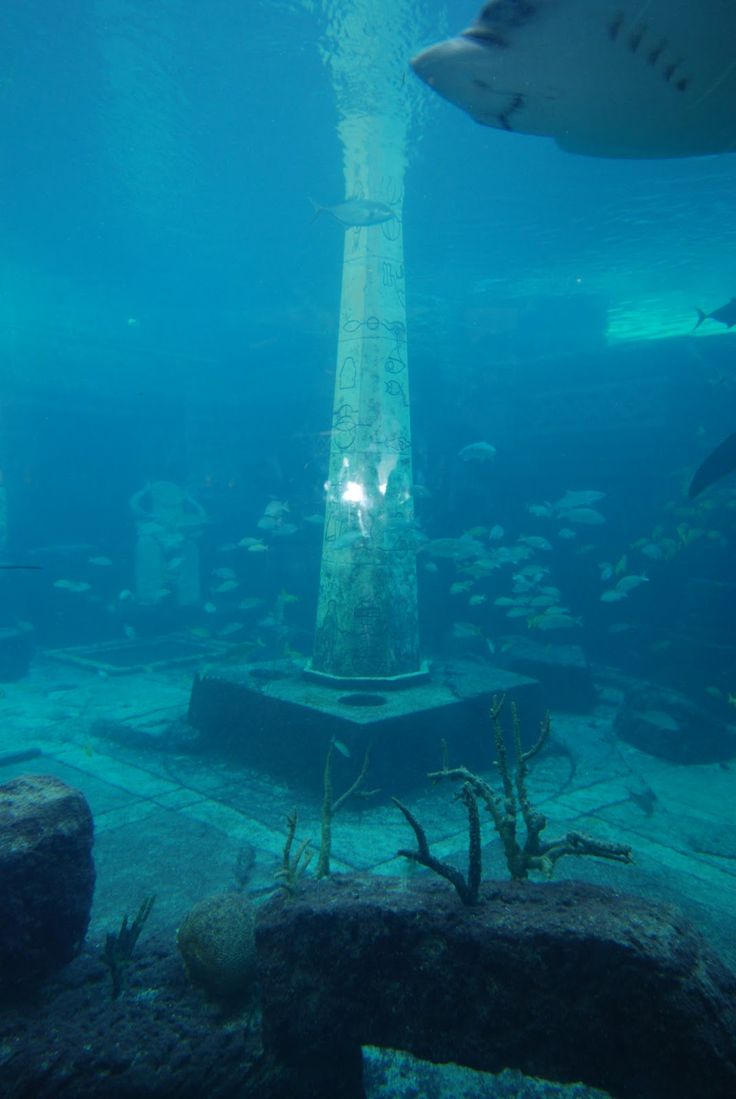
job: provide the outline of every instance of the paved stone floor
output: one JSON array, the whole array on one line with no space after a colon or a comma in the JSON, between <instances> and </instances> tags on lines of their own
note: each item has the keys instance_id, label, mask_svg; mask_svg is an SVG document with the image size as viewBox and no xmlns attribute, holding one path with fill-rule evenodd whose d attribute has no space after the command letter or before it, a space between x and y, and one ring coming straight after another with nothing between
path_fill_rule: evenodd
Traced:
<instances>
[{"instance_id":1,"label":"paved stone floor","mask_svg":"<svg viewBox=\"0 0 736 1099\"><path fill-rule=\"evenodd\" d=\"M272 888L283 848L287 812L299 809L299 836L319 843L321 789L289 789L283 782L212 755L127 745L96 733L95 721L116 721L152 731L186 714L193 669L106 676L39 657L25 680L4 684L0 696L0 783L22 772L53 773L86 793L95 818L97 882L90 936L100 939L151 892L157 897L151 921L169 927L179 922L190 906L208 893L235 887L238 852L249 844L257 858L248 888L258 897ZM528 784L532 802L547 815L549 837L572 829L632 845L634 865L570 858L558 863L557 877L577 877L681 905L731 965L736 965L736 765L676 766L646 755L615 739L611 724L618 698L615 687L603 687L597 709L590 715L553 714L553 748L535 762ZM372 798L345 804L333 825L333 869L409 874L418 872L394 853L402 846L413 846L412 835L390 800L390 791L381 791ZM419 784L410 803L439 857L464 856L467 839L463 811L448 788ZM497 839L485 825L484 876L506 876ZM12 762L12 752L37 749L35 758ZM649 790L657 799L650 808L635 798Z\"/></svg>"}]
</instances>

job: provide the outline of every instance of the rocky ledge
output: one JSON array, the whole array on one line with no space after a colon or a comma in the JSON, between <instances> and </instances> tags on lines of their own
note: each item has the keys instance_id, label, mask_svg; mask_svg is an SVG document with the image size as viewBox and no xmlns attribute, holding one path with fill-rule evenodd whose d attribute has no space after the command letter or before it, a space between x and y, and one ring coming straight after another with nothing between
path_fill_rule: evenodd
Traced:
<instances>
[{"instance_id":1,"label":"rocky ledge","mask_svg":"<svg viewBox=\"0 0 736 1099\"><path fill-rule=\"evenodd\" d=\"M400 1049L435 1062L451 1061L495 1073L507 1066L553 1081L581 1081L627 1099L689 1099L701 1095L722 1099L736 1096L736 980L677 910L580 883L487 883L478 906L466 909L446 883L430 881L408 885L397 878L336 878L304 885L295 898L273 898L260 913L256 933L261 982L264 1051L290 1073L294 1097L361 1097L361 1047L367 1044Z\"/></svg>"}]
</instances>

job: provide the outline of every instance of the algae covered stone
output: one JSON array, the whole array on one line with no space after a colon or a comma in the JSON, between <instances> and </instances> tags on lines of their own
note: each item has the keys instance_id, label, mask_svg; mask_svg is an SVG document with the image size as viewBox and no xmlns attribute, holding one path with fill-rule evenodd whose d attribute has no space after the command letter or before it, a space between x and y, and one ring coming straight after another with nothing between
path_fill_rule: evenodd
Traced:
<instances>
[{"instance_id":1,"label":"algae covered stone","mask_svg":"<svg viewBox=\"0 0 736 1099\"><path fill-rule=\"evenodd\" d=\"M214 895L196 904L185 918L178 932L177 941L190 980L215 998L232 998L246 994L255 979L255 945L253 908L249 900L238 893L224 893Z\"/></svg>"},{"instance_id":2,"label":"algae covered stone","mask_svg":"<svg viewBox=\"0 0 736 1099\"><path fill-rule=\"evenodd\" d=\"M41 774L23 774L0 786L0 993L44 979L72 960L79 952L88 927L95 883L95 869L92 855L93 823L91 811L83 793L51 775Z\"/></svg>"}]
</instances>

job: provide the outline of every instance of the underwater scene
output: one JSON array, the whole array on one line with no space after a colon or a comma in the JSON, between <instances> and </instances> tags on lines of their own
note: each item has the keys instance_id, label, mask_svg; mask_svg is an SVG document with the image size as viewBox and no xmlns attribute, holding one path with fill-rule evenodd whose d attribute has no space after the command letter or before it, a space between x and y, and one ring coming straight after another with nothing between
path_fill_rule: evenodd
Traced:
<instances>
[{"instance_id":1,"label":"underwater scene","mask_svg":"<svg viewBox=\"0 0 736 1099\"><path fill-rule=\"evenodd\" d=\"M25 0L0 10L0 381L0 1098L446 1099L733 1099L736 1079L736 0L54 0Z\"/></svg>"}]
</instances>

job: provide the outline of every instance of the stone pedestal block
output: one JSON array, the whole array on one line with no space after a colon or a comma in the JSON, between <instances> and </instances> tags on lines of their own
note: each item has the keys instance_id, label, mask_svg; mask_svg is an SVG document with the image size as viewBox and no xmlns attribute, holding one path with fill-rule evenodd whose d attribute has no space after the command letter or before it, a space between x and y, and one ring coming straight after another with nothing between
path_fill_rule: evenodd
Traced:
<instances>
[{"instance_id":1,"label":"stone pedestal block","mask_svg":"<svg viewBox=\"0 0 736 1099\"><path fill-rule=\"evenodd\" d=\"M291 781L302 781L312 786L320 783L329 740L336 739L340 752L349 755L357 774L366 748L370 747L370 765L366 785L398 793L424 783L427 773L441 766L442 740L446 740L450 760L477 770L488 770L495 757L489 714L493 694L504 694L518 702L526 744L535 742L545 705L537 681L503 670L461 662L435 667L428 682L394 690L340 689L304 678L301 667L289 662L273 662L213 672L196 678L191 693L188 721L201 732L202 742L229 751L255 768Z\"/></svg>"}]
</instances>

